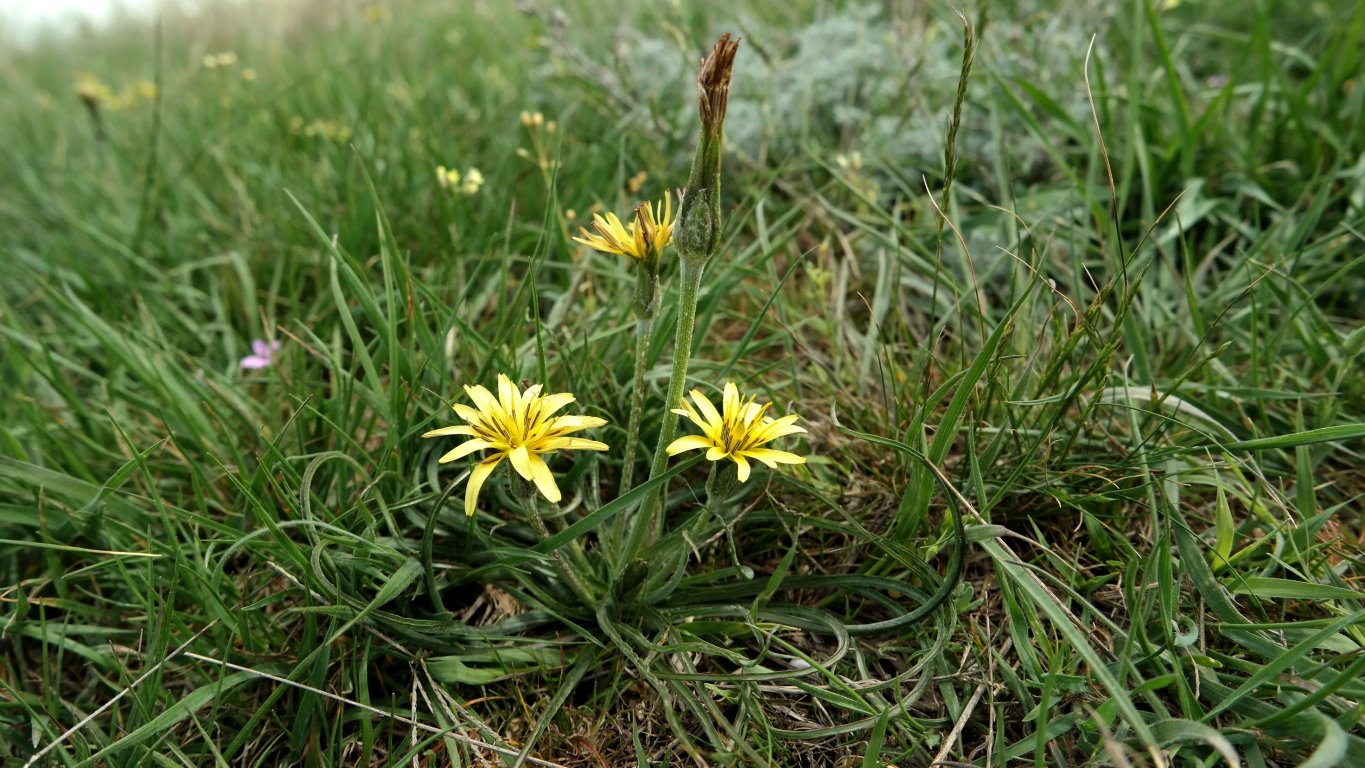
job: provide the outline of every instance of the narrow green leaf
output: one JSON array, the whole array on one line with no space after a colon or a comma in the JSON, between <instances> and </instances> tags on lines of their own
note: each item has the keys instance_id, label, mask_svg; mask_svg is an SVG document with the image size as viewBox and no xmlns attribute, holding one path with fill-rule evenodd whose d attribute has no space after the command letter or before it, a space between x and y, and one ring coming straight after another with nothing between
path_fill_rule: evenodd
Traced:
<instances>
[{"instance_id":1,"label":"narrow green leaf","mask_svg":"<svg viewBox=\"0 0 1365 768\"><path fill-rule=\"evenodd\" d=\"M261 679L258 675L250 672L235 672L215 682L204 685L177 699L154 718L122 738L104 747L94 754L78 763L77 767L99 764L110 756L123 753L131 748L164 734L217 697L227 693L244 684Z\"/></svg>"},{"instance_id":2,"label":"narrow green leaf","mask_svg":"<svg viewBox=\"0 0 1365 768\"><path fill-rule=\"evenodd\" d=\"M373 599L349 621L337 630L328 638L327 643L332 643L381 606L393 600L405 591L423 572L422 565L417 558L407 558L375 595Z\"/></svg>"},{"instance_id":3,"label":"narrow green leaf","mask_svg":"<svg viewBox=\"0 0 1365 768\"><path fill-rule=\"evenodd\" d=\"M1246 576L1229 585L1233 594L1246 594L1268 599L1333 600L1365 599L1365 593L1341 587L1270 577Z\"/></svg>"},{"instance_id":4,"label":"narrow green leaf","mask_svg":"<svg viewBox=\"0 0 1365 768\"><path fill-rule=\"evenodd\" d=\"M882 764L880 759L887 728L892 710L888 708L883 710L877 719L868 740L861 768L881 768Z\"/></svg>"},{"instance_id":5,"label":"narrow green leaf","mask_svg":"<svg viewBox=\"0 0 1365 768\"><path fill-rule=\"evenodd\" d=\"M1231 742L1217 730L1205 724L1185 719L1171 719L1152 724L1152 731L1162 746L1183 741L1196 741L1205 743L1216 750L1231 768L1240 768L1241 763L1236 750Z\"/></svg>"},{"instance_id":6,"label":"narrow green leaf","mask_svg":"<svg viewBox=\"0 0 1365 768\"><path fill-rule=\"evenodd\" d=\"M676 465L663 474L637 486L627 493L582 518L558 533L536 544L533 551L543 554L547 554L569 542L595 529L616 515L637 504L651 492L703 459L703 456L695 456Z\"/></svg>"}]
</instances>

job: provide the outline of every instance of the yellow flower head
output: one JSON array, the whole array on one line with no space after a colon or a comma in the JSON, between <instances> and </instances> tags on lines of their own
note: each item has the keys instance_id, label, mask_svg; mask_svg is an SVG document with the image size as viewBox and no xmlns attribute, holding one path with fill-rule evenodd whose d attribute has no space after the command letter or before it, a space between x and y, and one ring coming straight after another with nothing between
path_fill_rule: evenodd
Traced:
<instances>
[{"instance_id":1,"label":"yellow flower head","mask_svg":"<svg viewBox=\"0 0 1365 768\"><path fill-rule=\"evenodd\" d=\"M553 503L560 502L561 495L553 476L540 454L558 450L607 450L608 446L601 442L567 435L582 429L599 427L608 423L602 418L578 415L552 416L556 412L576 399L569 393L540 395L541 385L534 385L521 392L506 375L498 376L498 397L482 386L464 386L465 391L476 407L455 403L453 409L467 424L441 428L425 433L424 438L452 435L464 435L472 438L440 457L439 463L452 462L476 451L490 449L496 452L475 463L468 482L465 498L465 514L473 516L479 490L493 469L506 457L521 477L533 482L544 497Z\"/></svg>"},{"instance_id":2,"label":"yellow flower head","mask_svg":"<svg viewBox=\"0 0 1365 768\"><path fill-rule=\"evenodd\" d=\"M83 72L74 84L73 88L79 98L89 105L96 105L102 102L107 102L114 98L113 90L93 76Z\"/></svg>"},{"instance_id":3,"label":"yellow flower head","mask_svg":"<svg viewBox=\"0 0 1365 768\"><path fill-rule=\"evenodd\" d=\"M477 193L484 183L485 179L481 172L476 168L470 167L466 172L463 183L460 186L460 192L466 196L471 196Z\"/></svg>"},{"instance_id":4,"label":"yellow flower head","mask_svg":"<svg viewBox=\"0 0 1365 768\"><path fill-rule=\"evenodd\" d=\"M389 14L388 9L382 5L374 4L364 8L363 14L366 22L370 24L377 24L385 22L388 18Z\"/></svg>"},{"instance_id":5,"label":"yellow flower head","mask_svg":"<svg viewBox=\"0 0 1365 768\"><path fill-rule=\"evenodd\" d=\"M436 173L438 184L443 190L459 184L461 176L457 170L449 169L442 165L436 166Z\"/></svg>"},{"instance_id":6,"label":"yellow flower head","mask_svg":"<svg viewBox=\"0 0 1365 768\"><path fill-rule=\"evenodd\" d=\"M779 437L807 431L794 423L799 417L793 414L777 419L765 416L771 404L758 405L752 397L742 400L734 383L725 383L722 411L718 413L713 404L697 388L690 391L696 408L683 399L681 408L672 411L687 417L702 430L703 435L687 435L674 440L666 449L669 456L694 449L707 448L707 460L716 461L729 458L737 464L738 478L741 482L747 481L750 473L749 459L755 459L774 469L777 464L804 464L806 459L791 453L760 447Z\"/></svg>"},{"instance_id":7,"label":"yellow flower head","mask_svg":"<svg viewBox=\"0 0 1365 768\"><path fill-rule=\"evenodd\" d=\"M580 228L581 237L573 237L574 241L603 252L620 254L641 261L655 261L663 249L671 243L675 221L669 197L665 196L656 209L655 204L646 202L637 206L634 220L627 227L612 213L594 214L592 224L597 234L589 233L585 228Z\"/></svg>"}]
</instances>

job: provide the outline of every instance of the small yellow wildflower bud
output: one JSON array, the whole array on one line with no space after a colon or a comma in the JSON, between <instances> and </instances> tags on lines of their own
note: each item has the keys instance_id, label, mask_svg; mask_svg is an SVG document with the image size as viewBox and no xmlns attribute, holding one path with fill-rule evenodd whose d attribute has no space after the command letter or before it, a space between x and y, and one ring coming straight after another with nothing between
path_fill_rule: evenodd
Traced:
<instances>
[{"instance_id":1,"label":"small yellow wildflower bud","mask_svg":"<svg viewBox=\"0 0 1365 768\"><path fill-rule=\"evenodd\" d=\"M627 180L627 188L631 194L637 194L648 178L647 172L642 170Z\"/></svg>"},{"instance_id":2,"label":"small yellow wildflower bud","mask_svg":"<svg viewBox=\"0 0 1365 768\"><path fill-rule=\"evenodd\" d=\"M544 120L542 113L537 111L532 116L532 123L535 127L539 127L543 124Z\"/></svg>"},{"instance_id":3,"label":"small yellow wildflower bud","mask_svg":"<svg viewBox=\"0 0 1365 768\"><path fill-rule=\"evenodd\" d=\"M532 124L532 117L529 111L522 111L520 114L520 121L523 127L529 128Z\"/></svg>"},{"instance_id":4,"label":"small yellow wildflower bud","mask_svg":"<svg viewBox=\"0 0 1365 768\"><path fill-rule=\"evenodd\" d=\"M552 135L556 133L557 129L557 123L554 121L548 121L545 125L545 131L548 135Z\"/></svg>"},{"instance_id":5,"label":"small yellow wildflower bud","mask_svg":"<svg viewBox=\"0 0 1365 768\"><path fill-rule=\"evenodd\" d=\"M567 221L572 221L576 220L577 215L575 209L567 209L564 214Z\"/></svg>"},{"instance_id":6,"label":"small yellow wildflower bud","mask_svg":"<svg viewBox=\"0 0 1365 768\"><path fill-rule=\"evenodd\" d=\"M257 78L257 71L250 67L242 69L241 76L244 82L254 82Z\"/></svg>"}]
</instances>

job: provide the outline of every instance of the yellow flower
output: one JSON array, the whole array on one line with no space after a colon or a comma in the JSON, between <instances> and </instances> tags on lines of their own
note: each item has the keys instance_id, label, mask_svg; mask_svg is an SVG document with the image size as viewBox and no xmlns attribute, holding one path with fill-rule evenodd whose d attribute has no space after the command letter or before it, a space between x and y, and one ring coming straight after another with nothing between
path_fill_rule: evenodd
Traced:
<instances>
[{"instance_id":1,"label":"yellow flower","mask_svg":"<svg viewBox=\"0 0 1365 768\"><path fill-rule=\"evenodd\" d=\"M72 87L78 96L89 105L96 105L102 102L109 102L114 96L112 90L92 75L83 72Z\"/></svg>"},{"instance_id":2,"label":"yellow flower","mask_svg":"<svg viewBox=\"0 0 1365 768\"><path fill-rule=\"evenodd\" d=\"M436 169L436 175L439 186L443 189L458 186L461 179L461 175L457 170L449 169L442 165L438 165Z\"/></svg>"},{"instance_id":3,"label":"yellow flower","mask_svg":"<svg viewBox=\"0 0 1365 768\"><path fill-rule=\"evenodd\" d=\"M620 254L641 261L650 261L657 258L664 248L672 242L672 234L676 219L673 215L670 198L666 195L656 208L654 204L647 202L638 205L634 219L629 226L623 225L614 213L594 214L592 224L597 234L589 233L585 228L580 228L580 237L573 237L574 241L603 252Z\"/></svg>"},{"instance_id":4,"label":"yellow flower","mask_svg":"<svg viewBox=\"0 0 1365 768\"><path fill-rule=\"evenodd\" d=\"M477 168L468 168L463 175L456 169L448 169L442 165L438 165L436 169L437 182L441 188L456 191L466 196L471 196L477 193L486 180Z\"/></svg>"},{"instance_id":5,"label":"yellow flower","mask_svg":"<svg viewBox=\"0 0 1365 768\"><path fill-rule=\"evenodd\" d=\"M747 481L750 473L749 459L755 459L774 469L777 464L804 464L805 458L791 453L760 447L776 438L795 433L805 433L805 429L794 424L799 416L793 414L777 419L765 416L771 404L756 405L753 397L742 401L734 383L725 383L722 413L718 413L712 403L697 388L690 391L697 408L683 400L681 409L673 409L674 413L685 416L702 429L704 435L689 435L678 438L666 448L670 457L689 450L707 448L706 458L712 462L729 458L737 464L738 478L741 482Z\"/></svg>"},{"instance_id":6,"label":"yellow flower","mask_svg":"<svg viewBox=\"0 0 1365 768\"><path fill-rule=\"evenodd\" d=\"M460 192L466 196L471 196L477 193L484 182L485 178L477 168L471 167L466 171L463 183L460 186Z\"/></svg>"},{"instance_id":7,"label":"yellow flower","mask_svg":"<svg viewBox=\"0 0 1365 768\"><path fill-rule=\"evenodd\" d=\"M364 12L365 21L370 24L377 24L385 22L388 18L389 13L387 8L381 5L376 4L365 7Z\"/></svg>"},{"instance_id":8,"label":"yellow flower","mask_svg":"<svg viewBox=\"0 0 1365 768\"><path fill-rule=\"evenodd\" d=\"M452 435L464 435L472 438L439 458L440 463L452 462L476 451L490 449L496 452L475 463L466 488L465 509L467 515L474 515L478 493L486 478L503 459L509 459L519 476L535 483L542 495L552 503L560 502L561 495L553 476L540 454L558 450L607 450L608 446L601 442L567 435L582 429L599 427L608 423L602 418L578 415L552 416L556 412L576 399L571 393L540 395L541 385L534 385L521 392L506 375L498 376L498 394L496 398L483 386L464 386L465 391L476 407L454 404L453 409L467 424L441 428L425 433L424 438Z\"/></svg>"}]
</instances>

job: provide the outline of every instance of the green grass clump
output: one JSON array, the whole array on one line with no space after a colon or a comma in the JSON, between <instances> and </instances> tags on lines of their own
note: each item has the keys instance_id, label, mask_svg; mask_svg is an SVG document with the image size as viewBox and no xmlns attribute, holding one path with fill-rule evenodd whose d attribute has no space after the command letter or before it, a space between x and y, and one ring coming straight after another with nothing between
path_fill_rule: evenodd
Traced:
<instances>
[{"instance_id":1,"label":"green grass clump","mask_svg":"<svg viewBox=\"0 0 1365 768\"><path fill-rule=\"evenodd\" d=\"M1365 764L1365 592L1362 565L1365 132L1364 7L1342 4L1050 3L1016 0L964 11L933 4L593 4L296 3L265 18L229 7L0 50L0 378L8 395L0 406L0 765L134 766L512 764L1331 766ZM577 453L552 459L565 501L548 512L549 542L528 522L500 474L485 486L479 516L463 515L463 463L436 465L448 444L418 436L447 423L463 383L491 384L499 371L578 396L574 411L609 420L593 437L624 446L634 367L633 277L623 259L588 252L570 240L595 209L624 213L685 183L695 140L695 62L723 30L743 36L727 128L722 243L702 282L688 384L713 392L727 379L803 419L805 466L755 472L725 517L706 514L706 467L674 462L666 527L646 559L601 566L607 540L647 492L618 496L622 453ZM660 314L648 336L639 478L646 475L672 362L678 270L667 254ZM593 604L567 591L550 553L570 541L601 583ZM280 341L269 368L241 370L254 338ZM437 166L483 175L477 191L441 187Z\"/></svg>"}]
</instances>

